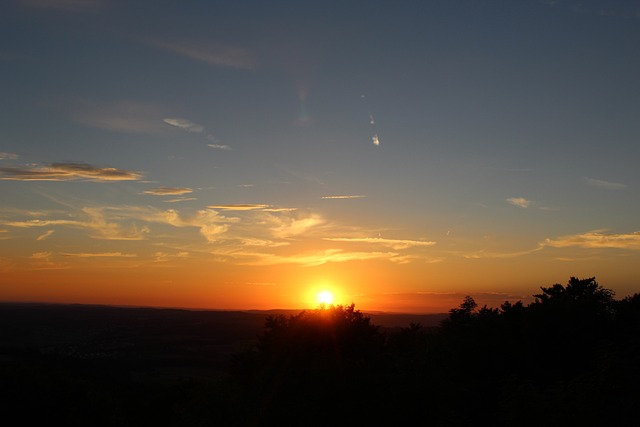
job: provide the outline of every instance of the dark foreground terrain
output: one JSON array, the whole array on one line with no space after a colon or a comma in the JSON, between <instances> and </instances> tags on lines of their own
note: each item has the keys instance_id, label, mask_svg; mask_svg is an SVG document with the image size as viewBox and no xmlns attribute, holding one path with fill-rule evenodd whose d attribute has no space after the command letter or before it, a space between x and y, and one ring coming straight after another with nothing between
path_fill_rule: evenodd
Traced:
<instances>
[{"instance_id":1,"label":"dark foreground terrain","mask_svg":"<svg viewBox=\"0 0 640 427\"><path fill-rule=\"evenodd\" d=\"M240 311L185 310L179 309L24 303L0 303L0 408L4 414L12 413L24 421L61 421L75 425L200 425L200 421L183 419L189 417L180 406L193 404L192 399L203 399L227 377L232 357L256 344L269 316L288 316L298 314L303 310ZM428 327L438 325L446 314L408 314L376 313L371 316L383 331L395 331L414 322ZM213 410L219 401L197 402Z\"/></svg>"},{"instance_id":2,"label":"dark foreground terrain","mask_svg":"<svg viewBox=\"0 0 640 427\"><path fill-rule=\"evenodd\" d=\"M571 279L566 286L557 284L543 290L530 305L506 302L498 308L478 307L470 296L446 315L423 315L363 314L352 305L303 311L233 312L70 305L0 304L0 409L4 417L25 425L56 424L85 426L332 425L492 425L496 426L619 425L640 419L640 294L616 300L612 292L598 285L595 279Z\"/></svg>"},{"instance_id":3,"label":"dark foreground terrain","mask_svg":"<svg viewBox=\"0 0 640 427\"><path fill-rule=\"evenodd\" d=\"M37 358L76 361L99 362L105 365L115 364L140 378L155 379L167 377L178 379L217 378L226 372L232 355L256 343L268 316L299 314L302 310L237 311L190 310L159 308L139 308L92 305L39 304L31 303L0 303L0 362L6 362ZM438 325L447 314L408 314L376 313L368 317L384 330L395 330L413 323L429 326Z\"/></svg>"}]
</instances>

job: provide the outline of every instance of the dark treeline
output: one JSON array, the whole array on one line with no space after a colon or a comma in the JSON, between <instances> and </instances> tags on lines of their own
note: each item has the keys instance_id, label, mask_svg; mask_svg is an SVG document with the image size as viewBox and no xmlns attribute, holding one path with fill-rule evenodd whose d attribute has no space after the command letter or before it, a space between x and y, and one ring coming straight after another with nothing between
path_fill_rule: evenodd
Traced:
<instances>
[{"instance_id":1,"label":"dark treeline","mask_svg":"<svg viewBox=\"0 0 640 427\"><path fill-rule=\"evenodd\" d=\"M541 425L621 425L640 416L640 294L616 300L613 293L592 279L571 278L566 285L544 286L531 304L505 302L499 308L479 307L469 296L437 326L426 327L414 323L398 329L385 329L372 323L371 318L351 306L328 306L289 315L268 316L255 343L233 354L224 375L208 378L141 380L123 365L101 361L46 358L41 355L0 362L3 413L18 415L25 421L56 421L69 425L167 425L184 426L231 425L400 425Z\"/></svg>"}]
</instances>

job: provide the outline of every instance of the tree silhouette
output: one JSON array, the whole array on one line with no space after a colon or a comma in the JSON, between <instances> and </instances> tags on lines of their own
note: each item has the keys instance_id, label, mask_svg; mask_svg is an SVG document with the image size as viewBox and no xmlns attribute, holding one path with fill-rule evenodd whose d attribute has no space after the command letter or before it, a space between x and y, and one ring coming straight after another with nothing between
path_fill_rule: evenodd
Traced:
<instances>
[{"instance_id":1,"label":"tree silhouette","mask_svg":"<svg viewBox=\"0 0 640 427\"><path fill-rule=\"evenodd\" d=\"M186 382L169 378L140 381L139 369L147 362L147 347L133 359L124 358L87 360L11 347L0 347L0 355L9 354L8 360L0 360L0 383L8 385L0 390L0 406L6 413L19 412L28 420L45 421L51 414L71 425L128 425L141 424L195 426L220 424L232 426L362 424L374 425L423 423L436 426L469 425L489 420L495 426L584 425L623 425L626 419L640 419L637 398L640 394L640 293L615 301L613 292L599 285L594 278L570 278L567 284L542 287L531 304L504 301L498 308L479 307L470 295L437 326L425 327L415 323L402 328L383 328L371 323L370 318L351 305L326 306L288 316L267 316L263 329L250 348L234 354L227 375L215 381L193 378ZM4 341L10 343L11 334L0 334ZM166 335L160 334L148 342L161 338L164 347ZM162 324L162 333L176 333ZM203 343L197 338L188 348Z\"/></svg>"},{"instance_id":2,"label":"tree silhouette","mask_svg":"<svg viewBox=\"0 0 640 427\"><path fill-rule=\"evenodd\" d=\"M341 413L352 413L365 406L377 389L375 385L379 372L375 369L380 363L386 339L377 326L371 324L369 317L365 316L352 304L348 306L331 305L289 316L271 316L266 319L264 333L260 335L256 346L235 358L232 370L235 377L243 381L244 390L250 393L241 397L246 401L254 401L259 405L255 410L261 422L274 422L281 417L308 417L310 413L314 413L314 420L305 420L306 426L316 422L321 425Z\"/></svg>"}]
</instances>

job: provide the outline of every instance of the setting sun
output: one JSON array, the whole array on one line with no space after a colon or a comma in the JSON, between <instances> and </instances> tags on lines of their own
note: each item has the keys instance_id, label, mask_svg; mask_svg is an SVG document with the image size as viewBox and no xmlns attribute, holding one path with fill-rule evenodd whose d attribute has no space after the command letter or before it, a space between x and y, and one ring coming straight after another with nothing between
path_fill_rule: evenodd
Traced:
<instances>
[{"instance_id":1,"label":"setting sun","mask_svg":"<svg viewBox=\"0 0 640 427\"><path fill-rule=\"evenodd\" d=\"M332 293L326 290L323 290L316 295L317 302L321 304L332 304L334 300L334 297Z\"/></svg>"}]
</instances>

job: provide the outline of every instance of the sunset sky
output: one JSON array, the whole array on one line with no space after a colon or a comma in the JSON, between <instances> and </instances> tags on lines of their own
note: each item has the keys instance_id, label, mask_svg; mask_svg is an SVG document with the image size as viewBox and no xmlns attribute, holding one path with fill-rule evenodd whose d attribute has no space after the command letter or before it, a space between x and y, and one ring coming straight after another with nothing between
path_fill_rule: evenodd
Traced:
<instances>
[{"instance_id":1,"label":"sunset sky","mask_svg":"<svg viewBox=\"0 0 640 427\"><path fill-rule=\"evenodd\" d=\"M640 9L636 1L578 0L303 1L5 0L0 7L0 301L38 301L229 309L313 308L315 293L329 289L338 303L355 303L360 310L434 312L456 307L467 294L495 308L505 300L525 300L545 286L593 276L620 298L640 291Z\"/></svg>"}]
</instances>

